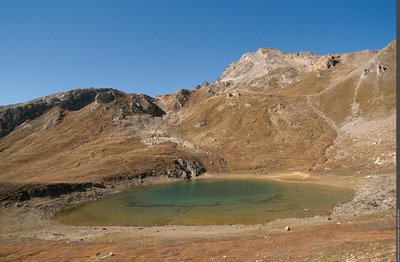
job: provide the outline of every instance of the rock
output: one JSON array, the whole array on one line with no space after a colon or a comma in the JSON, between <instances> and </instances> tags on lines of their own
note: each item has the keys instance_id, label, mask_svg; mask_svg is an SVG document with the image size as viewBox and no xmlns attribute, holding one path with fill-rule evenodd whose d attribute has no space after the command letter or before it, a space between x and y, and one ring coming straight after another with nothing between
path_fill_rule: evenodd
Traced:
<instances>
[{"instance_id":1,"label":"rock","mask_svg":"<svg viewBox=\"0 0 400 262\"><path fill-rule=\"evenodd\" d=\"M361 77L364 77L368 75L370 70L369 68L364 68L362 73Z\"/></svg>"},{"instance_id":2,"label":"rock","mask_svg":"<svg viewBox=\"0 0 400 262\"><path fill-rule=\"evenodd\" d=\"M329 69L335 66L339 63L340 63L340 56L336 55L337 56L333 55L329 54L329 55L322 56L315 64L314 66L314 70L323 69Z\"/></svg>"},{"instance_id":3,"label":"rock","mask_svg":"<svg viewBox=\"0 0 400 262\"><path fill-rule=\"evenodd\" d=\"M377 64L376 68L376 72L378 77L382 76L385 71L386 71L387 67L383 65Z\"/></svg>"},{"instance_id":4,"label":"rock","mask_svg":"<svg viewBox=\"0 0 400 262\"><path fill-rule=\"evenodd\" d=\"M200 128L206 125L206 122L204 121L199 121L201 122L197 122L195 125L195 128Z\"/></svg>"},{"instance_id":5,"label":"rock","mask_svg":"<svg viewBox=\"0 0 400 262\"><path fill-rule=\"evenodd\" d=\"M191 97L191 92L189 90L185 89L180 89L176 94L176 98L177 102L176 103L178 108L182 107L186 104L189 99L190 95Z\"/></svg>"},{"instance_id":6,"label":"rock","mask_svg":"<svg viewBox=\"0 0 400 262\"><path fill-rule=\"evenodd\" d=\"M185 179L189 179L193 177L197 177L205 172L205 170L202 166L195 162L190 162L180 159L173 159L172 164L172 165L167 171L167 176L171 178L171 177Z\"/></svg>"},{"instance_id":7,"label":"rock","mask_svg":"<svg viewBox=\"0 0 400 262\"><path fill-rule=\"evenodd\" d=\"M309 209L302 209L306 212L309 212L311 210Z\"/></svg>"},{"instance_id":8,"label":"rock","mask_svg":"<svg viewBox=\"0 0 400 262\"><path fill-rule=\"evenodd\" d=\"M288 226L286 226L285 229L287 231L291 231L291 228Z\"/></svg>"},{"instance_id":9,"label":"rock","mask_svg":"<svg viewBox=\"0 0 400 262\"><path fill-rule=\"evenodd\" d=\"M286 105L281 103L278 104L272 108L273 113L274 112L278 112L285 109L286 107Z\"/></svg>"},{"instance_id":10,"label":"rock","mask_svg":"<svg viewBox=\"0 0 400 262\"><path fill-rule=\"evenodd\" d=\"M95 99L98 104L104 104L112 102L115 98L115 97L110 90L109 92L102 92L97 94L95 98Z\"/></svg>"},{"instance_id":11,"label":"rock","mask_svg":"<svg viewBox=\"0 0 400 262\"><path fill-rule=\"evenodd\" d=\"M207 90L207 95L210 96L214 96L218 94L213 90L214 89L209 88Z\"/></svg>"},{"instance_id":12,"label":"rock","mask_svg":"<svg viewBox=\"0 0 400 262\"><path fill-rule=\"evenodd\" d=\"M111 252L109 254L104 256L100 257L100 259L104 259L112 256L115 256L115 253Z\"/></svg>"}]
</instances>

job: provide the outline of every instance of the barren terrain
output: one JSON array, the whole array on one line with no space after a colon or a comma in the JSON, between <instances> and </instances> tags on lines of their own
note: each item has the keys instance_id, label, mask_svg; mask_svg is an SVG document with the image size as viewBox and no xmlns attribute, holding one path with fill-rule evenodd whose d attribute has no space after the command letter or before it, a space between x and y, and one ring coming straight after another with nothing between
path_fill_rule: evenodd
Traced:
<instances>
[{"instance_id":1,"label":"barren terrain","mask_svg":"<svg viewBox=\"0 0 400 262\"><path fill-rule=\"evenodd\" d=\"M153 97L137 94L129 94L113 89L78 89L41 98L24 103L0 107L0 260L68 261L72 260L199 261L395 261L395 132L396 126L395 57L396 41L381 50L320 56L309 52L290 54L266 48L242 56L238 61L231 64L215 82L202 84L191 90L183 89L174 94ZM301 219L288 218L258 225L131 227L78 227L62 225L53 219L55 214L68 206L118 192L132 186L177 181L181 179L199 179L203 177L259 177L293 183L314 183L351 188L356 192L351 202L338 204L329 214Z\"/></svg>"}]
</instances>

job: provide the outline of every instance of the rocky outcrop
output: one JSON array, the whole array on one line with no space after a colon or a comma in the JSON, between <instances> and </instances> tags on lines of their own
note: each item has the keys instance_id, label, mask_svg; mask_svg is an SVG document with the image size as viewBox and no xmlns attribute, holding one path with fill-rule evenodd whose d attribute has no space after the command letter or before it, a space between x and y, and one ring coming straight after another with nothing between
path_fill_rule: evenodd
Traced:
<instances>
[{"instance_id":1,"label":"rocky outcrop","mask_svg":"<svg viewBox=\"0 0 400 262\"><path fill-rule=\"evenodd\" d=\"M77 89L66 92L44 97L25 103L7 106L0 108L0 138L5 136L11 132L16 127L28 120L34 119L42 115L55 107L67 110L78 110L93 102L98 93L111 91L113 89L99 89L92 88L88 89Z\"/></svg>"},{"instance_id":2,"label":"rocky outcrop","mask_svg":"<svg viewBox=\"0 0 400 262\"><path fill-rule=\"evenodd\" d=\"M340 63L340 55L330 55L330 54L322 57L316 62L314 66L314 70L325 69L329 69L335 66Z\"/></svg>"},{"instance_id":3,"label":"rocky outcrop","mask_svg":"<svg viewBox=\"0 0 400 262\"><path fill-rule=\"evenodd\" d=\"M183 107L185 105L189 98L191 94L191 92L189 90L185 89L181 89L176 93L176 97L177 107Z\"/></svg>"},{"instance_id":4,"label":"rocky outcrop","mask_svg":"<svg viewBox=\"0 0 400 262\"><path fill-rule=\"evenodd\" d=\"M97 94L95 98L96 102L99 104L104 104L112 102L115 98L112 92L110 91L108 92L102 92Z\"/></svg>"},{"instance_id":5,"label":"rocky outcrop","mask_svg":"<svg viewBox=\"0 0 400 262\"><path fill-rule=\"evenodd\" d=\"M63 120L63 111L72 111L81 109L86 106L95 101L100 106L115 102L117 106L115 108L116 115L124 117L128 115L139 114L149 114L155 116L161 116L166 113L156 105L153 98L149 96L133 94L129 95L120 91L112 89L100 89L91 88L87 89L78 89L45 97L21 104L2 107L0 109L0 138L5 136L11 132L16 127L28 120L32 120L56 108L59 108L50 114L53 115L46 126L50 127Z\"/></svg>"},{"instance_id":6,"label":"rocky outcrop","mask_svg":"<svg viewBox=\"0 0 400 262\"><path fill-rule=\"evenodd\" d=\"M24 185L20 187L16 187L16 190L0 197L0 201L25 201L37 197L59 197L60 195L67 194L74 192L82 192L86 191L86 189L94 187L97 188L105 188L104 184L96 183L57 183L59 184L29 185Z\"/></svg>"},{"instance_id":7,"label":"rocky outcrop","mask_svg":"<svg viewBox=\"0 0 400 262\"><path fill-rule=\"evenodd\" d=\"M142 113L149 114L155 116L161 116L165 114L166 113L153 102L155 102L154 98L151 97L146 95L140 94L142 95L130 94L131 98L130 107L131 108L133 113Z\"/></svg>"},{"instance_id":8,"label":"rocky outcrop","mask_svg":"<svg viewBox=\"0 0 400 262\"><path fill-rule=\"evenodd\" d=\"M257 52L244 54L239 60L229 65L223 73L221 77L214 83L213 89L218 89L215 91L231 89L241 89L270 90L287 86L289 84L297 80L306 73L311 71L315 63L319 58L319 56L311 52L289 53L285 53L278 50L266 48L260 48Z\"/></svg>"},{"instance_id":9,"label":"rocky outcrop","mask_svg":"<svg viewBox=\"0 0 400 262\"><path fill-rule=\"evenodd\" d=\"M195 177L199 176L205 172L205 169L199 164L195 162L190 162L180 159L175 159L172 161L172 165L167 171L167 176L170 177L184 179L192 179L190 178Z\"/></svg>"}]
</instances>

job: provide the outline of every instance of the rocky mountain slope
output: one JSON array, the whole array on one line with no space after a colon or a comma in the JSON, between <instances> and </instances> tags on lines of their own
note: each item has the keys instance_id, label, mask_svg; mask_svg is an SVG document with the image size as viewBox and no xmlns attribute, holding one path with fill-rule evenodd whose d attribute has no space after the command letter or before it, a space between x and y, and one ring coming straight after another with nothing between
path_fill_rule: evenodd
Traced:
<instances>
[{"instance_id":1,"label":"rocky mountain slope","mask_svg":"<svg viewBox=\"0 0 400 262\"><path fill-rule=\"evenodd\" d=\"M287 170L340 171L386 171L395 169L395 86L396 66L395 61L396 41L379 51L364 51L348 54L332 54L321 56L307 52L288 54L276 50L263 48L254 53L245 54L236 62L230 65L214 83L199 85L195 90L181 90L174 94L154 98L144 95L128 94L112 89L79 89L42 98L22 104L0 107L0 181L14 183L56 183L89 182L160 175L187 178L199 175L206 170L216 172L236 170L262 169L267 172Z\"/></svg>"}]
</instances>

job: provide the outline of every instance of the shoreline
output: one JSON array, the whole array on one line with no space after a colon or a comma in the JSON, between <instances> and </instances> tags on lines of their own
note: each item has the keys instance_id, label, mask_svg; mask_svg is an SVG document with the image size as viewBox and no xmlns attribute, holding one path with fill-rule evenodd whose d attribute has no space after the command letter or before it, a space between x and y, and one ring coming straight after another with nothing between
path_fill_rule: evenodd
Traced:
<instances>
[{"instance_id":1,"label":"shoreline","mask_svg":"<svg viewBox=\"0 0 400 262\"><path fill-rule=\"evenodd\" d=\"M353 223L355 225L369 221L391 221L395 216L395 174L366 175L360 174L349 176L339 176L332 174L325 176L311 174L307 176L299 173L277 176L270 175L216 174L207 174L203 177L195 179L220 178L231 178L282 179L286 182L315 183L333 186L344 186L353 188L354 196L349 202L337 204L329 214L303 218L290 218L278 219L261 224L247 225L236 224L232 225L188 226L173 225L145 227L125 226L72 226L62 224L54 219L54 215L62 209L72 205L89 201L98 189L64 195L58 198L33 199L20 203L0 207L0 239L17 240L28 239L46 241L61 241L60 243L67 243L80 242L96 244L112 241L123 242L127 240L142 243L157 243L161 245L166 241L190 241L196 239L211 239L216 242L228 238L238 239L244 234L249 237L263 235L268 236L272 234L286 234L285 228L289 225L292 231L306 233L320 227L328 227ZM151 178L145 181L122 186L115 185L113 189L103 189L102 195L97 197L102 197L120 192L133 186L180 182L180 180ZM336 180L335 184L330 183Z\"/></svg>"},{"instance_id":2,"label":"shoreline","mask_svg":"<svg viewBox=\"0 0 400 262\"><path fill-rule=\"evenodd\" d=\"M211 179L215 178L242 179L262 179L280 182L285 183L302 183L323 185L330 186L346 188L353 188L353 187L363 175L348 175L340 176L336 173L327 174L323 174L306 172L295 171L293 172L276 173L268 174L257 174L235 173L230 174L226 173L206 173L199 177L194 178L197 179Z\"/></svg>"}]
</instances>

